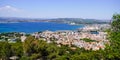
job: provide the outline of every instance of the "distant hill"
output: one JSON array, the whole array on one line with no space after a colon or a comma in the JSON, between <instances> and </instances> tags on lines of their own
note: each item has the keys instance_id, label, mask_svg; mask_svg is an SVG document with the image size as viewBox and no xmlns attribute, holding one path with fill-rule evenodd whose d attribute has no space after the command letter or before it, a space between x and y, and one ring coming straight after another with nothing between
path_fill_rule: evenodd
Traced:
<instances>
[{"instance_id":1,"label":"distant hill","mask_svg":"<svg viewBox=\"0 0 120 60\"><path fill-rule=\"evenodd\" d=\"M41 19L37 18L37 19L23 18L7 17L0 17L0 23L8 23L21 22L50 22L63 23L69 23L82 24L103 24L111 22L109 21L111 20L101 20L93 19L89 19L75 18L61 18L47 19Z\"/></svg>"},{"instance_id":2,"label":"distant hill","mask_svg":"<svg viewBox=\"0 0 120 60\"><path fill-rule=\"evenodd\" d=\"M102 20L92 19L88 19L76 18L56 18L58 19L54 19L50 20L50 22L54 22L63 23L70 23L83 24L94 24L94 23L98 24L109 23L111 21L109 20Z\"/></svg>"}]
</instances>

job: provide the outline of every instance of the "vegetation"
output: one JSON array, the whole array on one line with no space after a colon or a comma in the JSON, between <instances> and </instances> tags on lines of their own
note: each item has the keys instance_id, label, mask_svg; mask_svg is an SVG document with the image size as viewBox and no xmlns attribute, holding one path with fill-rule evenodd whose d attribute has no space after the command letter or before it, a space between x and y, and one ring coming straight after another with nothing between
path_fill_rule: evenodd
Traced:
<instances>
[{"instance_id":1,"label":"vegetation","mask_svg":"<svg viewBox=\"0 0 120 60\"><path fill-rule=\"evenodd\" d=\"M86 42L96 42L96 40L92 40L87 38L82 38L84 39L80 39Z\"/></svg>"},{"instance_id":2,"label":"vegetation","mask_svg":"<svg viewBox=\"0 0 120 60\"><path fill-rule=\"evenodd\" d=\"M120 14L114 14L113 16L113 20L111 24L112 28L111 29L108 33L109 37L110 42L111 40L111 46L110 44L109 50L106 50L110 52L108 52L109 54L109 58L113 59L114 60L119 60L120 58Z\"/></svg>"},{"instance_id":3,"label":"vegetation","mask_svg":"<svg viewBox=\"0 0 120 60\"><path fill-rule=\"evenodd\" d=\"M26 40L25 41L25 42L8 43L7 41L1 42L0 43L0 60L8 60L10 57L15 56L19 57L19 60L38 60L36 59L45 60L120 60L120 14L116 14L113 16L113 20L111 26L113 27L109 30L108 31L108 37L111 43L110 45L106 45L107 47L103 50L91 51L93 50L86 50L82 48L74 47L77 49L73 50L69 47L67 46L61 45L61 47L58 46L54 43L47 43L46 41L40 40L37 39L31 36L28 36ZM87 39L83 39L87 41L93 41L88 39Z\"/></svg>"}]
</instances>

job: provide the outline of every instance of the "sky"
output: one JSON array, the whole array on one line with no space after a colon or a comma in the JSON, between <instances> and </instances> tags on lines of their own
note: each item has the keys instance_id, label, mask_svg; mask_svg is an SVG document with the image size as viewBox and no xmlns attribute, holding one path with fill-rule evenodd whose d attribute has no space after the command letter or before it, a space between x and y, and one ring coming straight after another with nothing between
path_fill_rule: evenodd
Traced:
<instances>
[{"instance_id":1,"label":"sky","mask_svg":"<svg viewBox=\"0 0 120 60\"><path fill-rule=\"evenodd\" d=\"M120 0L0 0L0 17L16 17L33 18L82 18L87 19L85 18L96 19L111 19L113 14L118 13L120 13Z\"/></svg>"}]
</instances>

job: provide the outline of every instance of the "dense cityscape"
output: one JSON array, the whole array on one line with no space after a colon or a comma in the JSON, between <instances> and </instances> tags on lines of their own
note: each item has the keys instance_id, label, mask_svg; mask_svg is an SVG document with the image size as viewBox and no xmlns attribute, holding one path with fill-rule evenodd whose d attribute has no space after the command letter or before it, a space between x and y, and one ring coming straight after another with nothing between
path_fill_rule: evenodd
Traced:
<instances>
[{"instance_id":1,"label":"dense cityscape","mask_svg":"<svg viewBox=\"0 0 120 60\"><path fill-rule=\"evenodd\" d=\"M53 41L56 43L57 43L58 46L60 46L60 44L65 45L70 45L68 46L74 45L80 48L82 48L82 47L86 49L84 50L91 50L89 49L96 50L103 49L105 48L105 44L107 44L110 42L106 39L107 33L108 32L102 32L99 30L105 27L111 28L110 27L110 26L106 24L99 24L97 25L87 26L83 28L78 29L78 31L66 31L68 30L64 31L65 30L61 31L55 31L57 32L48 31L44 31L40 33L36 32L37 33L30 34L30 35L35 37L36 38L40 40L41 39L48 42L49 43ZM6 39L11 43L14 43L18 40L16 39L21 39L21 42L24 42L27 37L25 33L14 33L13 31L13 34L7 33L5 33L9 35L6 36L1 34L1 39L2 37L1 41L5 41L3 40ZM83 41L87 39L91 41L92 42L89 42ZM16 36L19 35L19 37Z\"/></svg>"}]
</instances>

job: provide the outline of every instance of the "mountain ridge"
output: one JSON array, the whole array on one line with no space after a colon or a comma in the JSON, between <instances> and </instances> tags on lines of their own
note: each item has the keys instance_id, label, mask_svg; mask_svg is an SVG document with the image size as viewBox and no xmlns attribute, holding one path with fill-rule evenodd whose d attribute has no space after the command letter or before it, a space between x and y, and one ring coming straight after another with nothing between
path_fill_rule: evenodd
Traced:
<instances>
[{"instance_id":1,"label":"mountain ridge","mask_svg":"<svg viewBox=\"0 0 120 60\"><path fill-rule=\"evenodd\" d=\"M94 19L90 19L76 18L51 18L47 19L37 18L24 18L10 17L0 17L0 23L8 23L21 22L50 22L63 23L69 23L82 24L95 24L96 23L97 24L110 23L110 20L104 20Z\"/></svg>"}]
</instances>

